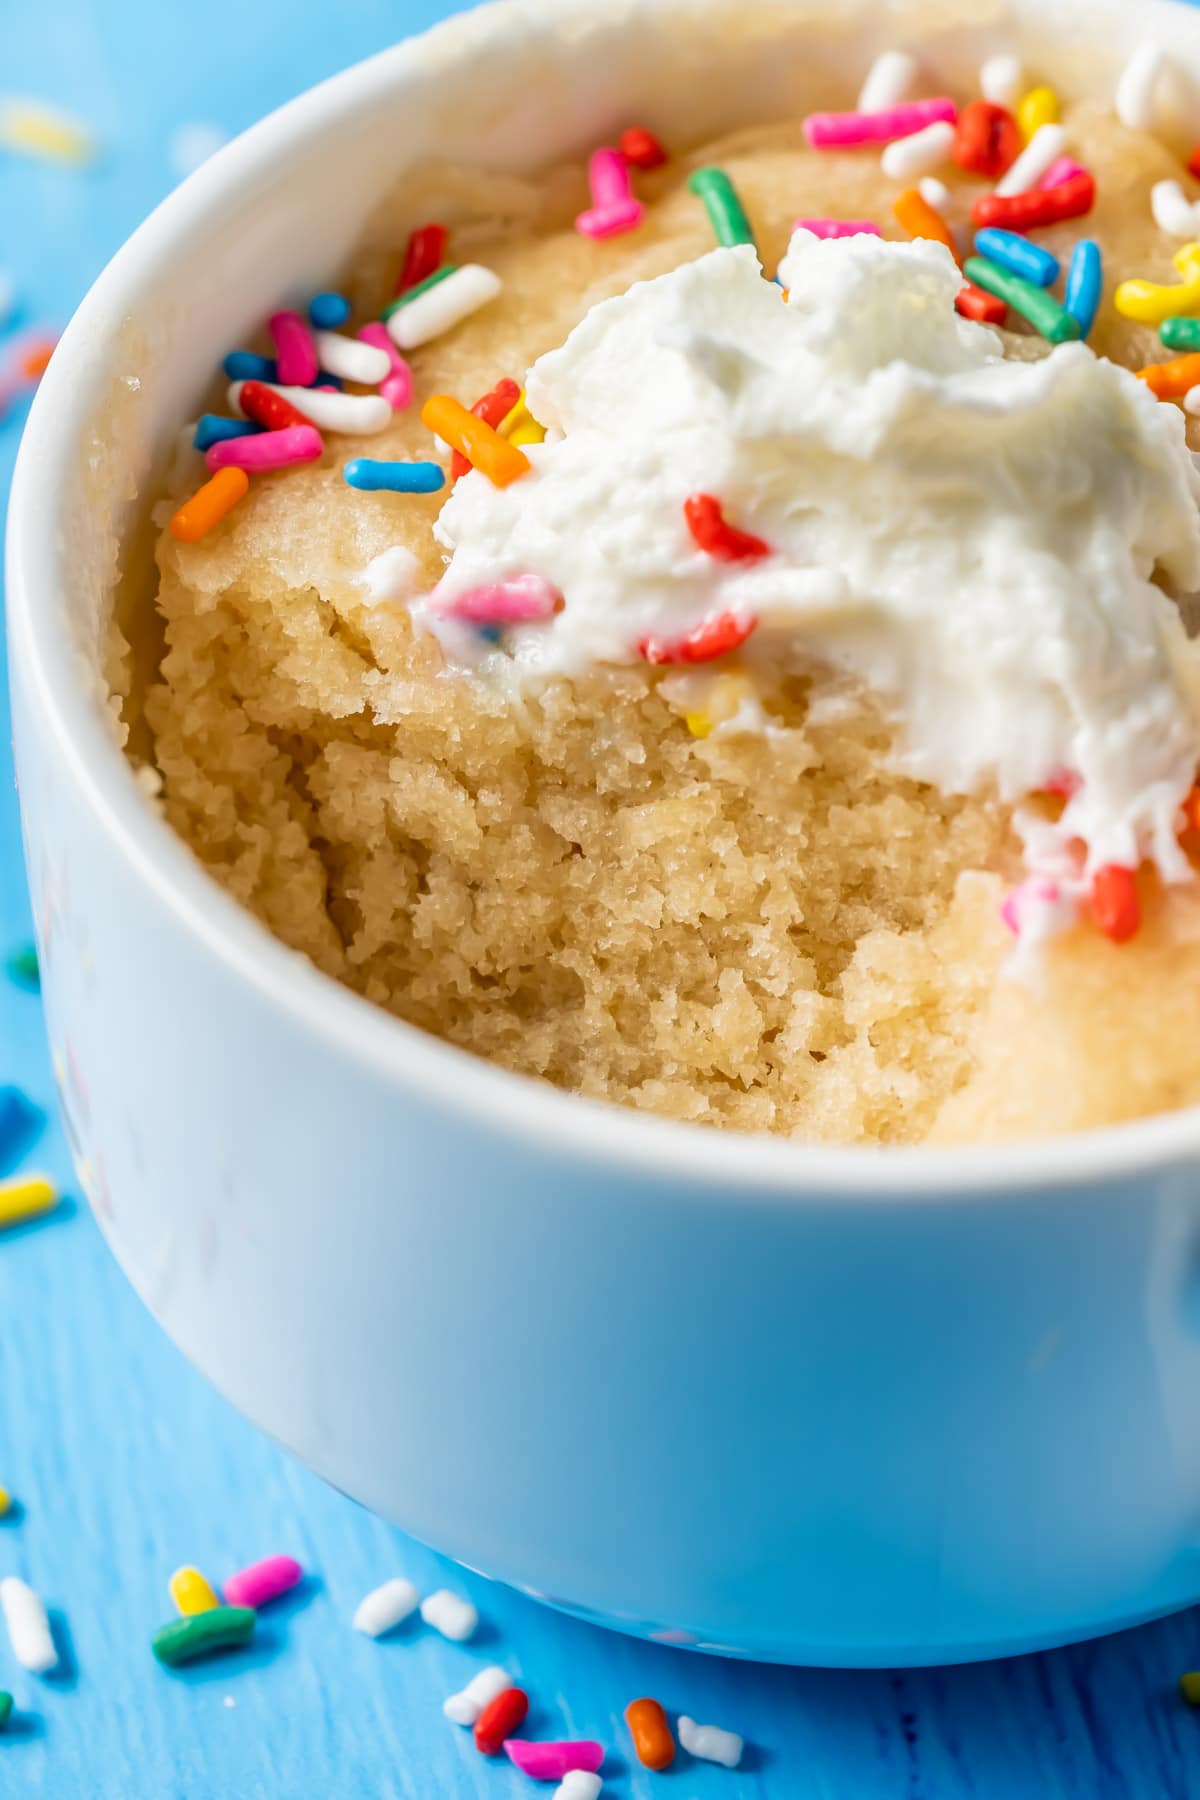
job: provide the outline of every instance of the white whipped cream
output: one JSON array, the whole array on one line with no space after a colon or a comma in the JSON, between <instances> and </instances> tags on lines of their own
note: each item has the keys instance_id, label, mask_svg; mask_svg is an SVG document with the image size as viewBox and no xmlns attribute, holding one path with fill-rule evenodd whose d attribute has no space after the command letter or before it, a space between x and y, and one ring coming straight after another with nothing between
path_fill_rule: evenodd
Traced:
<instances>
[{"instance_id":1,"label":"white whipped cream","mask_svg":"<svg viewBox=\"0 0 1200 1800\"><path fill-rule=\"evenodd\" d=\"M1200 753L1200 656L1154 576L1181 592L1200 587L1200 488L1179 414L1126 371L1073 343L1033 363L1004 361L999 337L954 312L961 277L943 246L860 237L822 242L798 230L780 271L787 304L748 248L720 249L593 308L561 348L540 358L527 375L528 405L549 435L527 451L533 471L503 490L475 472L459 481L435 528L451 559L437 591L413 609L458 661L501 667L518 683L636 659L643 637L678 638L721 611L759 619L739 659L794 667L821 660L857 675L896 713L901 767L951 793L992 786L1010 803L1065 772L1079 783L1059 823L1028 838L1030 866L1064 872L1070 839L1087 844L1087 869L1151 857L1170 880L1189 872L1176 842L1177 814ZM505 654L437 609L466 590L529 571L554 584L565 600L555 618L509 630ZM773 553L755 562L716 562L691 540L682 505L696 491L717 496L730 523L768 541Z\"/></svg>"}]
</instances>

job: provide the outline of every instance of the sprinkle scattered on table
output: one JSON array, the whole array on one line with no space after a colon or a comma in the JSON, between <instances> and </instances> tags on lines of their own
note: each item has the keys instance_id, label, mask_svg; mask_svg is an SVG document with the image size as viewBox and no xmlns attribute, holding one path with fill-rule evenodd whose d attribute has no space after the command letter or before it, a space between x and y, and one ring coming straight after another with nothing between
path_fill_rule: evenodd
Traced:
<instances>
[{"instance_id":1,"label":"sprinkle scattered on table","mask_svg":"<svg viewBox=\"0 0 1200 1800\"><path fill-rule=\"evenodd\" d=\"M96 148L95 140L88 126L73 115L42 101L14 96L0 97L0 147L21 155L77 166L85 164L93 158Z\"/></svg>"},{"instance_id":2,"label":"sprinkle scattered on table","mask_svg":"<svg viewBox=\"0 0 1200 1800\"><path fill-rule=\"evenodd\" d=\"M21 1666L33 1673L46 1674L56 1668L59 1660L44 1602L36 1591L20 1578L9 1576L0 1581L0 1603L13 1655Z\"/></svg>"},{"instance_id":3,"label":"sprinkle scattered on table","mask_svg":"<svg viewBox=\"0 0 1200 1800\"><path fill-rule=\"evenodd\" d=\"M27 1222L52 1210L58 1203L60 1196L56 1187L46 1176L31 1174L0 1183L0 1231Z\"/></svg>"}]
</instances>

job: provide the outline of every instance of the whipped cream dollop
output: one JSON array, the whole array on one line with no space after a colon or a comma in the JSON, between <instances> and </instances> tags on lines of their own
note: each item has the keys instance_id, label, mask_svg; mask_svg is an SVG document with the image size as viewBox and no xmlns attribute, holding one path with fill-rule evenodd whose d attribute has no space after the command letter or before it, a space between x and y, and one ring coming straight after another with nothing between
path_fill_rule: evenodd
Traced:
<instances>
[{"instance_id":1,"label":"whipped cream dollop","mask_svg":"<svg viewBox=\"0 0 1200 1800\"><path fill-rule=\"evenodd\" d=\"M1031 363L1004 359L1000 337L954 311L961 275L943 246L860 237L822 241L798 230L780 269L786 302L749 247L721 248L593 308L560 348L540 358L527 375L527 404L548 435L526 450L532 471L502 490L474 471L458 482L435 527L450 560L440 585L413 609L457 662L491 665L522 685L604 663L635 663L646 640L677 641L722 613L754 626L738 660L796 668L824 662L861 679L896 718L900 766L951 793L993 788L1011 804L1051 783L1070 795L1059 822L1030 821L1025 843L1031 868L1076 879L1101 866L1153 859L1169 880L1189 873L1175 836L1200 749L1200 654L1188 639L1171 593L1200 589L1200 487L1178 409L1160 402L1131 373L1072 342ZM502 651L445 611L471 589L531 574L563 596L558 613L508 630ZM701 549L688 528L684 501L698 492L716 497L729 523L766 541L769 554L725 562Z\"/></svg>"}]
</instances>

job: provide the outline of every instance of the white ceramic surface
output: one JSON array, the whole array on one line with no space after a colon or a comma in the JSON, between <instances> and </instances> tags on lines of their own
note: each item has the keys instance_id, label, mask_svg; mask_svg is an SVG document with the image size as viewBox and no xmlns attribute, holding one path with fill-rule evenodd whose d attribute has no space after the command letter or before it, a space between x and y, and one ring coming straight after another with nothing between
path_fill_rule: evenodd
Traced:
<instances>
[{"instance_id":1,"label":"white ceramic surface","mask_svg":"<svg viewBox=\"0 0 1200 1800\"><path fill-rule=\"evenodd\" d=\"M1083 66L1075 25L1111 49L1156 25L1200 68L1200 19L1171 5L1021 5L819 6L516 0L460 18L315 90L219 153L158 210L101 276L58 348L27 427L10 509L9 598L19 771L50 1028L81 1171L117 1257L172 1336L236 1404L339 1486L471 1565L627 1629L773 1658L850 1664L948 1660L1062 1640L1193 1600L1200 1592L1200 1136L1196 1112L1044 1146L936 1154L844 1152L715 1134L595 1107L476 1063L375 1011L281 947L212 884L147 806L109 732L99 665L106 601L122 536L181 420L194 412L218 357L282 298L324 286L403 167L445 144L486 166L531 168L551 153L585 150L631 118L688 139L740 118L821 104L832 68L863 69L874 47L929 31L931 55L950 72L1011 41L1010 13L1069 44L1041 61Z\"/></svg>"}]
</instances>

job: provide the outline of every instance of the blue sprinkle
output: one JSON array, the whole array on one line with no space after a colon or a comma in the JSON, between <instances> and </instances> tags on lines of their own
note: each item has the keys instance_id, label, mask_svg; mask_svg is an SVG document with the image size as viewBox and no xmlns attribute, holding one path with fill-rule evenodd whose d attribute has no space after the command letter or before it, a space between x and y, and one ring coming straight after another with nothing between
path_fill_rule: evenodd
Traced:
<instances>
[{"instance_id":1,"label":"blue sprinkle","mask_svg":"<svg viewBox=\"0 0 1200 1800\"><path fill-rule=\"evenodd\" d=\"M974 242L976 251L1011 272L1041 287L1049 287L1057 278L1060 271L1059 261L1050 251L1015 232L989 226L976 232Z\"/></svg>"},{"instance_id":2,"label":"blue sprinkle","mask_svg":"<svg viewBox=\"0 0 1200 1800\"><path fill-rule=\"evenodd\" d=\"M308 385L311 387L330 386L339 391L344 391L345 384L344 380L326 371L319 371L313 382Z\"/></svg>"},{"instance_id":3,"label":"blue sprinkle","mask_svg":"<svg viewBox=\"0 0 1200 1800\"><path fill-rule=\"evenodd\" d=\"M476 630L478 637L494 645L500 645L504 636L504 627L498 624L477 626Z\"/></svg>"},{"instance_id":4,"label":"blue sprinkle","mask_svg":"<svg viewBox=\"0 0 1200 1800\"><path fill-rule=\"evenodd\" d=\"M329 290L315 295L310 302L308 310L310 321L314 328L335 330L345 323L351 314L350 302L342 295Z\"/></svg>"},{"instance_id":5,"label":"blue sprinkle","mask_svg":"<svg viewBox=\"0 0 1200 1800\"><path fill-rule=\"evenodd\" d=\"M0 1087L0 1171L7 1171L14 1166L42 1125L43 1114L20 1089L10 1086Z\"/></svg>"},{"instance_id":6,"label":"blue sprinkle","mask_svg":"<svg viewBox=\"0 0 1200 1800\"><path fill-rule=\"evenodd\" d=\"M1096 240L1084 238L1076 241L1069 266L1065 289L1065 307L1078 322L1082 339L1086 339L1094 323L1101 296L1103 276L1101 250Z\"/></svg>"},{"instance_id":7,"label":"blue sprinkle","mask_svg":"<svg viewBox=\"0 0 1200 1800\"><path fill-rule=\"evenodd\" d=\"M202 452L210 448L213 444L247 435L257 434L262 428L258 424L245 420L203 413L197 423L193 439L194 448Z\"/></svg>"},{"instance_id":8,"label":"blue sprinkle","mask_svg":"<svg viewBox=\"0 0 1200 1800\"><path fill-rule=\"evenodd\" d=\"M344 478L349 485L364 491L382 490L411 493L433 493L445 485L444 472L438 464L430 461L380 461L363 458L353 458L344 465Z\"/></svg>"},{"instance_id":9,"label":"blue sprinkle","mask_svg":"<svg viewBox=\"0 0 1200 1800\"><path fill-rule=\"evenodd\" d=\"M255 380L275 383L278 378L276 360L258 354L236 349L225 356L223 365L226 376L230 381Z\"/></svg>"}]
</instances>

